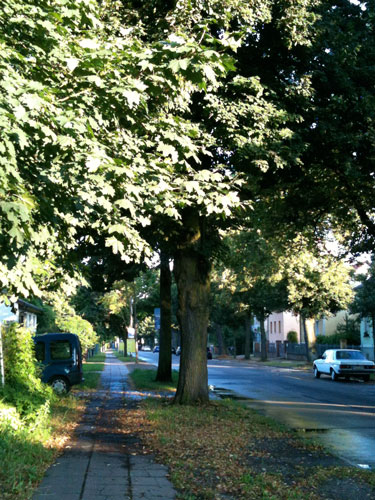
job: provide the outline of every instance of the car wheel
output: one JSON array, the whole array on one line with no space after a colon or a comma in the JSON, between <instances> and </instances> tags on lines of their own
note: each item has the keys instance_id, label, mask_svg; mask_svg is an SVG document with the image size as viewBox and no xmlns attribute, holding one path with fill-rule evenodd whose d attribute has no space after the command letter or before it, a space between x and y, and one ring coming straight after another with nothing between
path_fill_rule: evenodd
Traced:
<instances>
[{"instance_id":1,"label":"car wheel","mask_svg":"<svg viewBox=\"0 0 375 500\"><path fill-rule=\"evenodd\" d=\"M336 381L338 380L338 376L336 372L332 369L331 372L331 377L332 381Z\"/></svg>"},{"instance_id":2,"label":"car wheel","mask_svg":"<svg viewBox=\"0 0 375 500\"><path fill-rule=\"evenodd\" d=\"M321 375L319 371L315 365L314 366L314 377L318 379L319 377L320 379L320 375Z\"/></svg>"},{"instance_id":3,"label":"car wheel","mask_svg":"<svg viewBox=\"0 0 375 500\"><path fill-rule=\"evenodd\" d=\"M68 393L70 389L70 385L68 381L65 378L61 377L54 377L50 382L50 384L54 392L59 395L63 395Z\"/></svg>"},{"instance_id":4,"label":"car wheel","mask_svg":"<svg viewBox=\"0 0 375 500\"><path fill-rule=\"evenodd\" d=\"M365 375L362 377L364 382L368 382L370 380L370 376L369 375Z\"/></svg>"}]
</instances>

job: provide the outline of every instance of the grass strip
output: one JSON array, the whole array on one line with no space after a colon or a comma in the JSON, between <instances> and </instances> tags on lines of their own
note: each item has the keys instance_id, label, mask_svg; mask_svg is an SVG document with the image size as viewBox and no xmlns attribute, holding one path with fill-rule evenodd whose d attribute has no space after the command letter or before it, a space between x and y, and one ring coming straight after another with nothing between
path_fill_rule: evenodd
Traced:
<instances>
[{"instance_id":1,"label":"grass strip","mask_svg":"<svg viewBox=\"0 0 375 500\"><path fill-rule=\"evenodd\" d=\"M178 379L178 371L174 370L172 372L172 382L162 382L156 381L156 377L157 371L154 369L145 369L135 368L130 374L130 376L135 385L137 389L141 390L162 391L168 391L173 392L176 390Z\"/></svg>"},{"instance_id":2,"label":"grass strip","mask_svg":"<svg viewBox=\"0 0 375 500\"><path fill-rule=\"evenodd\" d=\"M75 386L75 391L82 391L80 390L89 391L93 391L97 389L99 385L101 374L97 372L101 372L104 368L105 360L105 354L99 353L92 357L87 361L82 364L84 380L81 384Z\"/></svg>"},{"instance_id":3,"label":"grass strip","mask_svg":"<svg viewBox=\"0 0 375 500\"><path fill-rule=\"evenodd\" d=\"M296 368L306 370L311 370L312 372L312 365L311 363L307 363L304 361L286 361L274 360L264 361L258 360L258 363L263 365L265 366L285 368Z\"/></svg>"},{"instance_id":4,"label":"grass strip","mask_svg":"<svg viewBox=\"0 0 375 500\"><path fill-rule=\"evenodd\" d=\"M169 466L172 482L179 491L178 498L185 500L212 500L228 498L242 500L316 500L326 498L337 498L341 488L351 490L355 498L375 498L375 472L350 467L324 450L322 446L313 441L302 438L298 433L240 403L230 400L214 401L206 405L195 406L173 405L170 400L150 398L141 402L137 409L127 413L127 421L123 423L128 432L140 432L145 449L155 454L159 461ZM137 389L166 390L168 385L155 384L155 370L136 370L130 374Z\"/></svg>"},{"instance_id":5,"label":"grass strip","mask_svg":"<svg viewBox=\"0 0 375 500\"><path fill-rule=\"evenodd\" d=\"M118 359L124 362L133 362L135 361L135 357L129 356L124 357L122 350L121 352L115 351L113 353L117 358Z\"/></svg>"},{"instance_id":6,"label":"grass strip","mask_svg":"<svg viewBox=\"0 0 375 500\"><path fill-rule=\"evenodd\" d=\"M340 498L331 494L343 485L357 492L357 497L375 498L375 472L359 470L348 466L324 451L322 447L301 438L296 433L236 402L225 400L199 406L188 406L174 405L165 400L148 399L142 402L137 415L137 425L141 430L143 443L148 450L156 455L161 462L169 466L173 484L180 492L178 498L186 500L205 499L209 500L229 498L233 499L276 500Z\"/></svg>"}]
</instances>

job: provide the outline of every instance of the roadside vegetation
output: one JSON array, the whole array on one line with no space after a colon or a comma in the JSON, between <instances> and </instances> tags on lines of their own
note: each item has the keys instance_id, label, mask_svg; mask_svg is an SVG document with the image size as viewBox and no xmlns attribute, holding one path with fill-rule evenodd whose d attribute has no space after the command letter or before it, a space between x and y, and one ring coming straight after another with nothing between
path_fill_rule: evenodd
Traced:
<instances>
[{"instance_id":1,"label":"roadside vegetation","mask_svg":"<svg viewBox=\"0 0 375 500\"><path fill-rule=\"evenodd\" d=\"M130 376L135 385L137 389L141 390L162 391L168 391L175 392L177 386L178 376L178 371L174 370L172 372L172 382L162 382L156 381L156 370L150 369L144 369L136 368L131 372Z\"/></svg>"},{"instance_id":2,"label":"roadside vegetation","mask_svg":"<svg viewBox=\"0 0 375 500\"><path fill-rule=\"evenodd\" d=\"M42 383L39 377L40 369L34 358L32 333L14 324L7 328L3 328L5 371L5 386L0 389L0 500L25 500L30 498L35 486L42 478L45 471L63 449L72 433L84 409L85 401L71 396L57 397L49 386ZM86 388L86 384L94 388L99 376L96 372L103 368L103 355L97 355L84 364L85 385L79 388Z\"/></svg>"},{"instance_id":3,"label":"roadside vegetation","mask_svg":"<svg viewBox=\"0 0 375 500\"><path fill-rule=\"evenodd\" d=\"M135 362L135 357L129 356L124 356L122 352L114 351L114 355L120 360L124 362Z\"/></svg>"},{"instance_id":4,"label":"roadside vegetation","mask_svg":"<svg viewBox=\"0 0 375 500\"><path fill-rule=\"evenodd\" d=\"M137 409L132 411L137 415L124 416L126 426L135 425L142 435L143 445L163 463L169 465L172 483L180 492L178 498L186 500L230 498L243 499L302 499L339 498L337 488L333 486L337 478L358 493L370 498L375 489L375 472L359 470L348 466L328 453L319 445L303 438L295 432L237 402L229 400L221 400L198 406L172 405L168 399L149 399L143 401ZM153 389L154 370L134 370L132 378L138 389Z\"/></svg>"},{"instance_id":5,"label":"roadside vegetation","mask_svg":"<svg viewBox=\"0 0 375 500\"><path fill-rule=\"evenodd\" d=\"M100 380L101 372L104 368L105 354L99 353L93 356L83 363L83 371L84 381L75 388L75 391L82 391L93 390L97 389Z\"/></svg>"}]
</instances>

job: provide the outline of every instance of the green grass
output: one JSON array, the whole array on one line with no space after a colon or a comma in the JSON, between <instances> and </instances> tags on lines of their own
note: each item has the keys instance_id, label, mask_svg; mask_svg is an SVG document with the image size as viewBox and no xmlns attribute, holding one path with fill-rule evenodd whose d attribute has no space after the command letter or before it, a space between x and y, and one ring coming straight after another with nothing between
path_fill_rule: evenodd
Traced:
<instances>
[{"instance_id":1,"label":"green grass","mask_svg":"<svg viewBox=\"0 0 375 500\"><path fill-rule=\"evenodd\" d=\"M158 382L155 380L156 378L157 371L153 369L134 369L130 374L130 376L135 385L137 389L141 390L164 391L175 391L177 386L178 378L178 371L174 370L172 372L172 382Z\"/></svg>"},{"instance_id":2,"label":"green grass","mask_svg":"<svg viewBox=\"0 0 375 500\"><path fill-rule=\"evenodd\" d=\"M305 361L299 361L287 360L283 361L277 360L258 361L258 362L265 366L276 367L297 368L299 368L307 370L312 369L312 364Z\"/></svg>"},{"instance_id":3,"label":"green grass","mask_svg":"<svg viewBox=\"0 0 375 500\"><path fill-rule=\"evenodd\" d=\"M17 430L4 426L0 428L0 500L26 500L30 499L34 489L43 476L46 469L52 464L64 442L63 436L68 434L79 419L82 409L82 403L74 398L69 396L56 399L51 408L50 417L47 422L36 429L28 428L26 424Z\"/></svg>"},{"instance_id":4,"label":"green grass","mask_svg":"<svg viewBox=\"0 0 375 500\"><path fill-rule=\"evenodd\" d=\"M88 390L92 391L97 389L99 385L100 381L101 374L97 372L101 372L104 368L105 354L99 353L90 358L87 362L83 363L83 371L84 381L80 384L75 387L75 391Z\"/></svg>"},{"instance_id":5,"label":"green grass","mask_svg":"<svg viewBox=\"0 0 375 500\"><path fill-rule=\"evenodd\" d=\"M124 357L122 350L121 352L115 351L114 350L114 355L120 360L124 362L135 362L135 357L129 356Z\"/></svg>"},{"instance_id":6,"label":"green grass","mask_svg":"<svg viewBox=\"0 0 375 500\"><path fill-rule=\"evenodd\" d=\"M104 368L104 363L90 363L92 362L83 365L84 374L85 373L96 371L102 371Z\"/></svg>"}]
</instances>

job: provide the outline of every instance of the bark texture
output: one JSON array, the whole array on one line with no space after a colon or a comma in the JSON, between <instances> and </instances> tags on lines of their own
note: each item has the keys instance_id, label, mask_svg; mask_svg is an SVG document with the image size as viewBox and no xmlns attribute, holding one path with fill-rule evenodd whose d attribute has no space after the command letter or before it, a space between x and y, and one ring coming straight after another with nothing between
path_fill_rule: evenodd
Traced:
<instances>
[{"instance_id":1,"label":"bark texture","mask_svg":"<svg viewBox=\"0 0 375 500\"><path fill-rule=\"evenodd\" d=\"M178 310L177 314L181 332L181 355L178 385L174 403L185 404L208 402L209 398L208 389L207 360L207 330L209 314L210 267L207 259L202 251L203 228L199 219L195 214L189 214L184 220L184 226L186 230L185 239L180 245L175 255L174 268L174 273L178 291Z\"/></svg>"},{"instance_id":2,"label":"bark texture","mask_svg":"<svg viewBox=\"0 0 375 500\"><path fill-rule=\"evenodd\" d=\"M303 328L304 334L304 338L306 350L306 357L308 362L312 361L311 360L311 356L310 353L308 336L307 332L306 319L305 317L302 317Z\"/></svg>"},{"instance_id":3,"label":"bark texture","mask_svg":"<svg viewBox=\"0 0 375 500\"><path fill-rule=\"evenodd\" d=\"M161 252L160 275L160 348L156 380L162 382L168 382L172 380L172 359L171 348L172 344L171 331L171 273L169 265L169 257L163 252Z\"/></svg>"},{"instance_id":4,"label":"bark texture","mask_svg":"<svg viewBox=\"0 0 375 500\"><path fill-rule=\"evenodd\" d=\"M266 361L267 359L267 348L266 341L267 343L266 336L265 327L264 322L265 324L265 319L263 315L260 319L259 317L260 324L261 340L261 359L262 361Z\"/></svg>"},{"instance_id":5,"label":"bark texture","mask_svg":"<svg viewBox=\"0 0 375 500\"><path fill-rule=\"evenodd\" d=\"M246 360L250 359L251 347L251 316L247 315L245 319L245 358Z\"/></svg>"}]
</instances>

